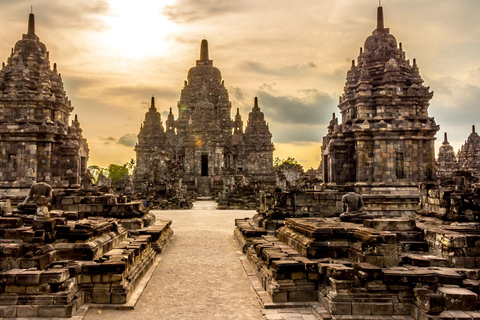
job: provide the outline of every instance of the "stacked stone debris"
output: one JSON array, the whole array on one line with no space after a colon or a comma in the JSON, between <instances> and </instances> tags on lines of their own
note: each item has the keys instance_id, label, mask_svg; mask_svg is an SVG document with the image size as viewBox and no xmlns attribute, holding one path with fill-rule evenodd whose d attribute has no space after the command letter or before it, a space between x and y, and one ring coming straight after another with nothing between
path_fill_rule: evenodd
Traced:
<instances>
[{"instance_id":1,"label":"stacked stone debris","mask_svg":"<svg viewBox=\"0 0 480 320\"><path fill-rule=\"evenodd\" d=\"M3 151L0 155L0 188L28 188L33 182L42 181L47 181L55 187L65 187L80 183L80 177L85 174L88 155L88 147L86 141L82 136L82 130L76 115L74 120L69 125L69 119L73 107L64 90L62 79L55 63L51 69L48 50L35 33L34 15L30 13L28 25L28 32L16 43L6 64L2 65L0 72L0 134L2 138L0 142L0 147Z\"/></svg>"},{"instance_id":2,"label":"stacked stone debris","mask_svg":"<svg viewBox=\"0 0 480 320\"><path fill-rule=\"evenodd\" d=\"M301 190L286 192L277 189L275 192L259 192L259 198L260 204L255 215L251 218L235 219L235 239L245 248L249 246L254 238L267 233L274 234L276 230L284 225L287 218L297 217L332 217L340 215L343 210L342 197L346 192L332 192L302 191Z\"/></svg>"},{"instance_id":3,"label":"stacked stone debris","mask_svg":"<svg viewBox=\"0 0 480 320\"><path fill-rule=\"evenodd\" d=\"M155 217L144 208L141 202L129 202L125 198L97 192L93 190L85 191L66 189L55 195L57 207L49 212L50 218L41 217L31 210L5 210L0 218L0 317L70 317L85 303L110 304L123 304L127 302L138 282L155 260L156 254L164 250L172 236L171 221L155 221ZM8 209L7 205L1 207Z\"/></svg>"},{"instance_id":4,"label":"stacked stone debris","mask_svg":"<svg viewBox=\"0 0 480 320\"><path fill-rule=\"evenodd\" d=\"M433 95L423 84L415 58L412 63L406 59L401 43L397 44L395 37L389 33L389 29L384 27L383 8L378 7L377 27L365 41L364 50L360 49L360 53L356 62L352 61L351 69L347 72L347 78L344 92L339 100L339 107L342 117L341 124L335 116L328 127L328 134L323 138L321 167L325 183L341 185L353 183L360 194L385 192L393 193L409 192L415 195L417 183L434 180L435 170L435 152L434 148L435 134L440 128L428 114L429 102Z\"/></svg>"},{"instance_id":5,"label":"stacked stone debris","mask_svg":"<svg viewBox=\"0 0 480 320\"><path fill-rule=\"evenodd\" d=\"M420 215L433 217L447 221L458 221L467 222L480 221L480 187L476 184L469 184L467 178L467 183L464 183L466 176L459 176L454 174L453 178L459 178L457 184L444 186L435 184L422 184L420 190L420 205L418 211Z\"/></svg>"},{"instance_id":6,"label":"stacked stone debris","mask_svg":"<svg viewBox=\"0 0 480 320\"><path fill-rule=\"evenodd\" d=\"M271 141L271 134L256 99L244 133L243 122L238 109L234 120L231 119L231 103L219 70L213 66L213 61L209 59L208 42L204 39L201 44L200 59L196 61L196 66L190 69L178 103L178 118L175 119L171 108L164 128L161 122L160 116L153 103L147 114L138 136L139 140L135 148L137 156L137 165L135 175L135 185L137 192L148 194L155 192L155 186L162 185L164 179L169 180L171 173L167 170L162 170L170 163L179 168L176 182L185 186L188 192L193 192L200 196L215 196L224 191L224 176L248 173L256 180L260 180L267 184L273 184L273 145Z\"/></svg>"},{"instance_id":7,"label":"stacked stone debris","mask_svg":"<svg viewBox=\"0 0 480 320\"><path fill-rule=\"evenodd\" d=\"M259 204L259 198L258 189L262 190L262 186L254 182L251 176L240 175L227 176L224 177L224 191L218 195L216 199L217 205L217 209L226 210L226 209L255 210Z\"/></svg>"},{"instance_id":8,"label":"stacked stone debris","mask_svg":"<svg viewBox=\"0 0 480 320\"><path fill-rule=\"evenodd\" d=\"M480 284L479 277L480 245L477 225L445 226L439 225L438 221L420 221L412 219L383 219L365 220L363 224L346 223L334 218L292 218L286 220L285 226L279 229L276 237L264 235L252 241L252 245L247 248L246 254L264 288L274 303L319 301L334 319L367 319L376 317L401 316L417 319L476 319L480 313L476 310Z\"/></svg>"}]
</instances>

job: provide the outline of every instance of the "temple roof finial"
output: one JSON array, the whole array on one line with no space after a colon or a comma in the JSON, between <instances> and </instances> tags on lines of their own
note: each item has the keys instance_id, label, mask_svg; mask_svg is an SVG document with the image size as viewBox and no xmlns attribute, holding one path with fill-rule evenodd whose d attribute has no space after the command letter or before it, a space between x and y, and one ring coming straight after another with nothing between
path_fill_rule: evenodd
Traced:
<instances>
[{"instance_id":1,"label":"temple roof finial","mask_svg":"<svg viewBox=\"0 0 480 320\"><path fill-rule=\"evenodd\" d=\"M444 135L444 143L448 143L447 134L447 132L445 132Z\"/></svg>"},{"instance_id":2,"label":"temple roof finial","mask_svg":"<svg viewBox=\"0 0 480 320\"><path fill-rule=\"evenodd\" d=\"M259 109L258 104L258 99L256 96L254 99L254 109Z\"/></svg>"},{"instance_id":3,"label":"temple roof finial","mask_svg":"<svg viewBox=\"0 0 480 320\"><path fill-rule=\"evenodd\" d=\"M475 133L475 125L472 125L472 133Z\"/></svg>"},{"instance_id":4,"label":"temple roof finial","mask_svg":"<svg viewBox=\"0 0 480 320\"><path fill-rule=\"evenodd\" d=\"M200 60L209 60L208 43L209 42L205 39L203 39L201 43Z\"/></svg>"},{"instance_id":5,"label":"temple roof finial","mask_svg":"<svg viewBox=\"0 0 480 320\"><path fill-rule=\"evenodd\" d=\"M151 101L151 105L149 111L156 111L155 104L155 99L153 95L152 94Z\"/></svg>"},{"instance_id":6,"label":"temple roof finial","mask_svg":"<svg viewBox=\"0 0 480 320\"><path fill-rule=\"evenodd\" d=\"M381 3L379 3L379 7L377 9L377 30L382 30L384 29L384 25L383 8L381 7Z\"/></svg>"},{"instance_id":7,"label":"temple roof finial","mask_svg":"<svg viewBox=\"0 0 480 320\"><path fill-rule=\"evenodd\" d=\"M237 115L241 115L239 113L239 108L237 108Z\"/></svg>"},{"instance_id":8,"label":"temple roof finial","mask_svg":"<svg viewBox=\"0 0 480 320\"><path fill-rule=\"evenodd\" d=\"M27 34L35 34L35 23L34 14L32 13L30 13L29 16L28 26L28 30ZM33 12L33 8L32 6L32 10Z\"/></svg>"}]
</instances>

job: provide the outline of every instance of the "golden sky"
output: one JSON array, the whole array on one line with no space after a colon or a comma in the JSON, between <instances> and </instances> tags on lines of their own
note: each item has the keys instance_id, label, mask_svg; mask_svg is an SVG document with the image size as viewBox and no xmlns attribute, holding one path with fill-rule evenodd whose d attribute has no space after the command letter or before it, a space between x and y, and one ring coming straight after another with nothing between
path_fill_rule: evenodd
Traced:
<instances>
[{"instance_id":1,"label":"golden sky","mask_svg":"<svg viewBox=\"0 0 480 320\"><path fill-rule=\"evenodd\" d=\"M221 71L232 102L232 118L239 107L245 124L256 96L269 124L276 149L274 156L295 158L306 168L319 166L321 141L333 112L339 113L336 105L343 88L347 71L376 25L377 0L170 0L166 1L88 0L0 0L0 60L6 61L12 47L27 30L27 19L32 4L36 20L36 34L49 50L51 63L56 62L90 148L89 165L107 166L111 163L122 164L135 157L133 145L153 94L163 122L170 107L177 116L176 105L188 71L199 57L200 42L204 37L209 40L210 57ZM480 125L480 26L476 17L480 9L480 0L383 0L385 25L402 45L408 59L416 58L421 76L434 93L429 112L440 126L438 149L446 130L453 148L458 149L471 131L471 124Z\"/></svg>"}]
</instances>

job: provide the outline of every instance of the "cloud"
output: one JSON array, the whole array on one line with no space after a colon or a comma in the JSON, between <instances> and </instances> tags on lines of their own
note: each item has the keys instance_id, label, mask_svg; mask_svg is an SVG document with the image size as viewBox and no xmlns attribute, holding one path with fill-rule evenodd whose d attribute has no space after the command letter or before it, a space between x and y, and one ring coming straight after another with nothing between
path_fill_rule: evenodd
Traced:
<instances>
[{"instance_id":1,"label":"cloud","mask_svg":"<svg viewBox=\"0 0 480 320\"><path fill-rule=\"evenodd\" d=\"M98 140L102 141L105 144L109 144L113 142L115 142L118 140L116 139L115 138L110 136L111 137L98 137Z\"/></svg>"},{"instance_id":2,"label":"cloud","mask_svg":"<svg viewBox=\"0 0 480 320\"><path fill-rule=\"evenodd\" d=\"M229 91L235 99L236 100L240 102L244 100L245 97L243 92L240 88L236 87L231 87L230 86Z\"/></svg>"},{"instance_id":3,"label":"cloud","mask_svg":"<svg viewBox=\"0 0 480 320\"><path fill-rule=\"evenodd\" d=\"M70 1L61 1L39 0L34 2L33 11L35 17L42 29L59 28L91 29L99 31L107 27L101 16L108 14L110 9L107 0L97 0L85 1L80 4ZM29 13L30 6L33 1L21 0L3 1L0 4L0 11L14 10L19 15ZM27 17L25 17L25 25L27 21Z\"/></svg>"},{"instance_id":4,"label":"cloud","mask_svg":"<svg viewBox=\"0 0 480 320\"><path fill-rule=\"evenodd\" d=\"M179 0L173 5L166 5L162 13L165 15L171 20L177 23L189 23L196 22L231 13L236 13L243 10L244 6L242 1L221 0Z\"/></svg>"},{"instance_id":5,"label":"cloud","mask_svg":"<svg viewBox=\"0 0 480 320\"><path fill-rule=\"evenodd\" d=\"M320 92L314 88L307 91L303 91L304 95L300 97L296 96L278 96L265 91L259 91L258 94L260 107L268 118L279 123L285 123L302 124L317 125L322 123L326 124L331 115L335 110L335 101L326 93Z\"/></svg>"},{"instance_id":6,"label":"cloud","mask_svg":"<svg viewBox=\"0 0 480 320\"><path fill-rule=\"evenodd\" d=\"M249 70L258 73L268 75L272 75L288 77L299 75L303 75L313 72L311 71L317 69L317 65L313 62L309 62L298 65L289 65L281 67L276 68L272 68L268 67L264 64L258 62L250 61L246 61L242 63L242 69Z\"/></svg>"},{"instance_id":7,"label":"cloud","mask_svg":"<svg viewBox=\"0 0 480 320\"><path fill-rule=\"evenodd\" d=\"M273 143L295 143L300 145L305 143L318 142L322 141L323 135L325 134L324 125L313 125L297 124L293 124L289 125L285 124L278 124L274 123L270 125L270 127L272 133Z\"/></svg>"},{"instance_id":8,"label":"cloud","mask_svg":"<svg viewBox=\"0 0 480 320\"><path fill-rule=\"evenodd\" d=\"M124 135L118 139L118 143L125 146L131 147L135 146L135 145L137 141L137 135L133 134L126 134Z\"/></svg>"},{"instance_id":9,"label":"cloud","mask_svg":"<svg viewBox=\"0 0 480 320\"><path fill-rule=\"evenodd\" d=\"M124 85L120 86L113 86L107 87L103 89L103 93L107 95L129 97L134 97L138 98L138 100L142 97L150 97L153 95L157 97L174 98L178 97L178 90L176 90L165 88L160 88L156 86L134 85ZM150 102L148 102L148 106L150 106ZM142 102L142 106L143 104L146 102Z\"/></svg>"}]
</instances>

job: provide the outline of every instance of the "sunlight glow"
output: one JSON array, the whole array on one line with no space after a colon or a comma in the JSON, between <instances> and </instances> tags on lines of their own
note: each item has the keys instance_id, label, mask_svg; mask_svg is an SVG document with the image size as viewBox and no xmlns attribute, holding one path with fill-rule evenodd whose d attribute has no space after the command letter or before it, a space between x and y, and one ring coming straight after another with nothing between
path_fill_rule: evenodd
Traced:
<instances>
[{"instance_id":1,"label":"sunlight glow","mask_svg":"<svg viewBox=\"0 0 480 320\"><path fill-rule=\"evenodd\" d=\"M176 0L140 0L136 1L126 0L109 0L111 10L111 14L105 18L105 22L109 25L109 29L102 37L101 41L107 51L106 54L129 59L138 59L164 55L168 54L170 43L168 39L176 30L176 24L162 14L163 8L167 5L172 4Z\"/></svg>"}]
</instances>

